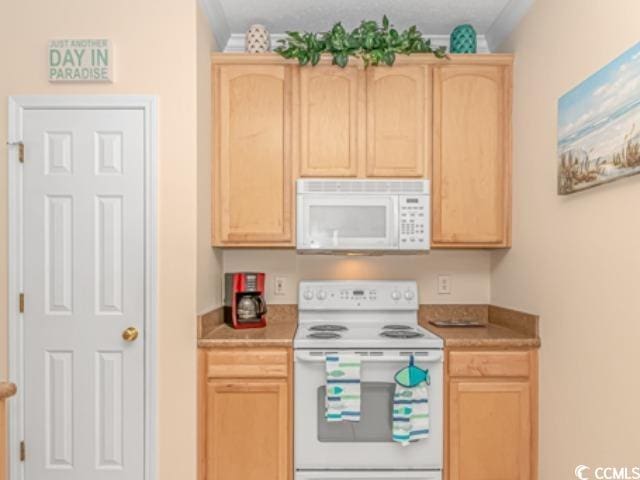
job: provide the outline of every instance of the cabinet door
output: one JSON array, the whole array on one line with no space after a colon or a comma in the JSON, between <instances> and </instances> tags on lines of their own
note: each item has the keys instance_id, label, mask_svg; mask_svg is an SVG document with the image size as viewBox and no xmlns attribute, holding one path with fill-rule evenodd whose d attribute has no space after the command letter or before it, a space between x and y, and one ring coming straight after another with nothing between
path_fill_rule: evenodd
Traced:
<instances>
[{"instance_id":1,"label":"cabinet door","mask_svg":"<svg viewBox=\"0 0 640 480\"><path fill-rule=\"evenodd\" d=\"M317 66L312 68L300 68L300 175L305 176L345 177L357 176L360 151L361 131L364 131L360 111L362 102L358 100L364 88L361 78L363 71L356 67L348 67L344 69L334 66Z\"/></svg>"},{"instance_id":2,"label":"cabinet door","mask_svg":"<svg viewBox=\"0 0 640 480\"><path fill-rule=\"evenodd\" d=\"M292 244L292 183L291 150L292 146L291 127L291 67L280 65L225 65L214 67L214 176L213 180L214 244L228 246L263 246Z\"/></svg>"},{"instance_id":3,"label":"cabinet door","mask_svg":"<svg viewBox=\"0 0 640 480\"><path fill-rule=\"evenodd\" d=\"M366 175L370 177L426 177L428 157L430 148L430 83L429 66L395 66L391 68L368 68L367 85L367 144Z\"/></svg>"},{"instance_id":4,"label":"cabinet door","mask_svg":"<svg viewBox=\"0 0 640 480\"><path fill-rule=\"evenodd\" d=\"M531 479L532 437L532 415L530 401L530 386L528 382L512 381L480 381L452 380L450 384L449 399L449 469L448 476L449 480L527 480Z\"/></svg>"},{"instance_id":5,"label":"cabinet door","mask_svg":"<svg viewBox=\"0 0 640 480\"><path fill-rule=\"evenodd\" d=\"M291 467L288 385L286 380L261 381L233 380L209 380L207 391L207 421L206 444L207 457L206 474L207 480L289 480Z\"/></svg>"},{"instance_id":6,"label":"cabinet door","mask_svg":"<svg viewBox=\"0 0 640 480\"><path fill-rule=\"evenodd\" d=\"M511 96L510 67L496 66L438 66L434 72L434 151L432 176L433 180L433 246L474 247L504 247L510 244L510 166L511 161L510 144L510 100Z\"/></svg>"}]
</instances>

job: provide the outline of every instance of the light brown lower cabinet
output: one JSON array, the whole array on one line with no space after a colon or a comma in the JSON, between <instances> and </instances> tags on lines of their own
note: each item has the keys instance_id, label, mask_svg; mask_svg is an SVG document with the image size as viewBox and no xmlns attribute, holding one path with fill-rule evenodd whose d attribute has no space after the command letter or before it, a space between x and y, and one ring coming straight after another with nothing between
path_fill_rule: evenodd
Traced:
<instances>
[{"instance_id":1,"label":"light brown lower cabinet","mask_svg":"<svg viewBox=\"0 0 640 480\"><path fill-rule=\"evenodd\" d=\"M204 480L290 480L292 476L292 422L290 353L288 349L234 349L200 351L199 423L201 430L199 437L199 479Z\"/></svg>"},{"instance_id":2,"label":"light brown lower cabinet","mask_svg":"<svg viewBox=\"0 0 640 480\"><path fill-rule=\"evenodd\" d=\"M537 476L537 351L448 351L447 400L445 462L445 479L453 480L535 480Z\"/></svg>"},{"instance_id":3,"label":"light brown lower cabinet","mask_svg":"<svg viewBox=\"0 0 640 480\"><path fill-rule=\"evenodd\" d=\"M201 349L199 353L198 436L198 480L293 480L292 432L292 381L291 350L287 348L222 348L213 350ZM445 480L537 480L537 350L447 350L445 385Z\"/></svg>"}]
</instances>

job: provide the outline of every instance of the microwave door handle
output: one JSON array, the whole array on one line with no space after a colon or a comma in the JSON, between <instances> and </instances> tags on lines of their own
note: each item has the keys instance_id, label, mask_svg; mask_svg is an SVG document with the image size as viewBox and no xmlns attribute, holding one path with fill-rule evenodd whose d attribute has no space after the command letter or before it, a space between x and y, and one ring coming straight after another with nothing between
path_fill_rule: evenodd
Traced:
<instances>
[{"instance_id":1,"label":"microwave door handle","mask_svg":"<svg viewBox=\"0 0 640 480\"><path fill-rule=\"evenodd\" d=\"M396 356L374 356L372 357L364 356L360 359L362 363L384 363L407 362L410 360L410 355L401 355ZM296 354L295 357L295 361L307 363L323 363L326 358L322 355L312 356ZM430 363L442 361L442 353L438 353L433 355L429 355L428 357L416 356L414 358L417 363Z\"/></svg>"}]
</instances>

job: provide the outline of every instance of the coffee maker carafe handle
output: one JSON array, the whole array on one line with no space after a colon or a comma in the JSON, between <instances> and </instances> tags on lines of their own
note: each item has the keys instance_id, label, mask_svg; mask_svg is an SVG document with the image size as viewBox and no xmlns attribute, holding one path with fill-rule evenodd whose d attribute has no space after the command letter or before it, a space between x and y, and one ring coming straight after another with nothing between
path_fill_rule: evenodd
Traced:
<instances>
[{"instance_id":1,"label":"coffee maker carafe handle","mask_svg":"<svg viewBox=\"0 0 640 480\"><path fill-rule=\"evenodd\" d=\"M258 295L255 299L257 301L258 307L257 316L259 317L264 316L267 312L267 308L266 303L263 298L262 295Z\"/></svg>"}]
</instances>

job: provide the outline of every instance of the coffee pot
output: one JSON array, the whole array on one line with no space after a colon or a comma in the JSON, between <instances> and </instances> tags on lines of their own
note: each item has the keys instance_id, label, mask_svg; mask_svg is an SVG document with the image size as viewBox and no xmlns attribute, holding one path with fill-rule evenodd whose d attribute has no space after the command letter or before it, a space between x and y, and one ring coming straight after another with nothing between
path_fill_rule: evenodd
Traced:
<instances>
[{"instance_id":1,"label":"coffee pot","mask_svg":"<svg viewBox=\"0 0 640 480\"><path fill-rule=\"evenodd\" d=\"M266 304L260 294L251 294L243 295L239 298L236 311L239 319L245 321L260 318L267 313Z\"/></svg>"}]
</instances>

